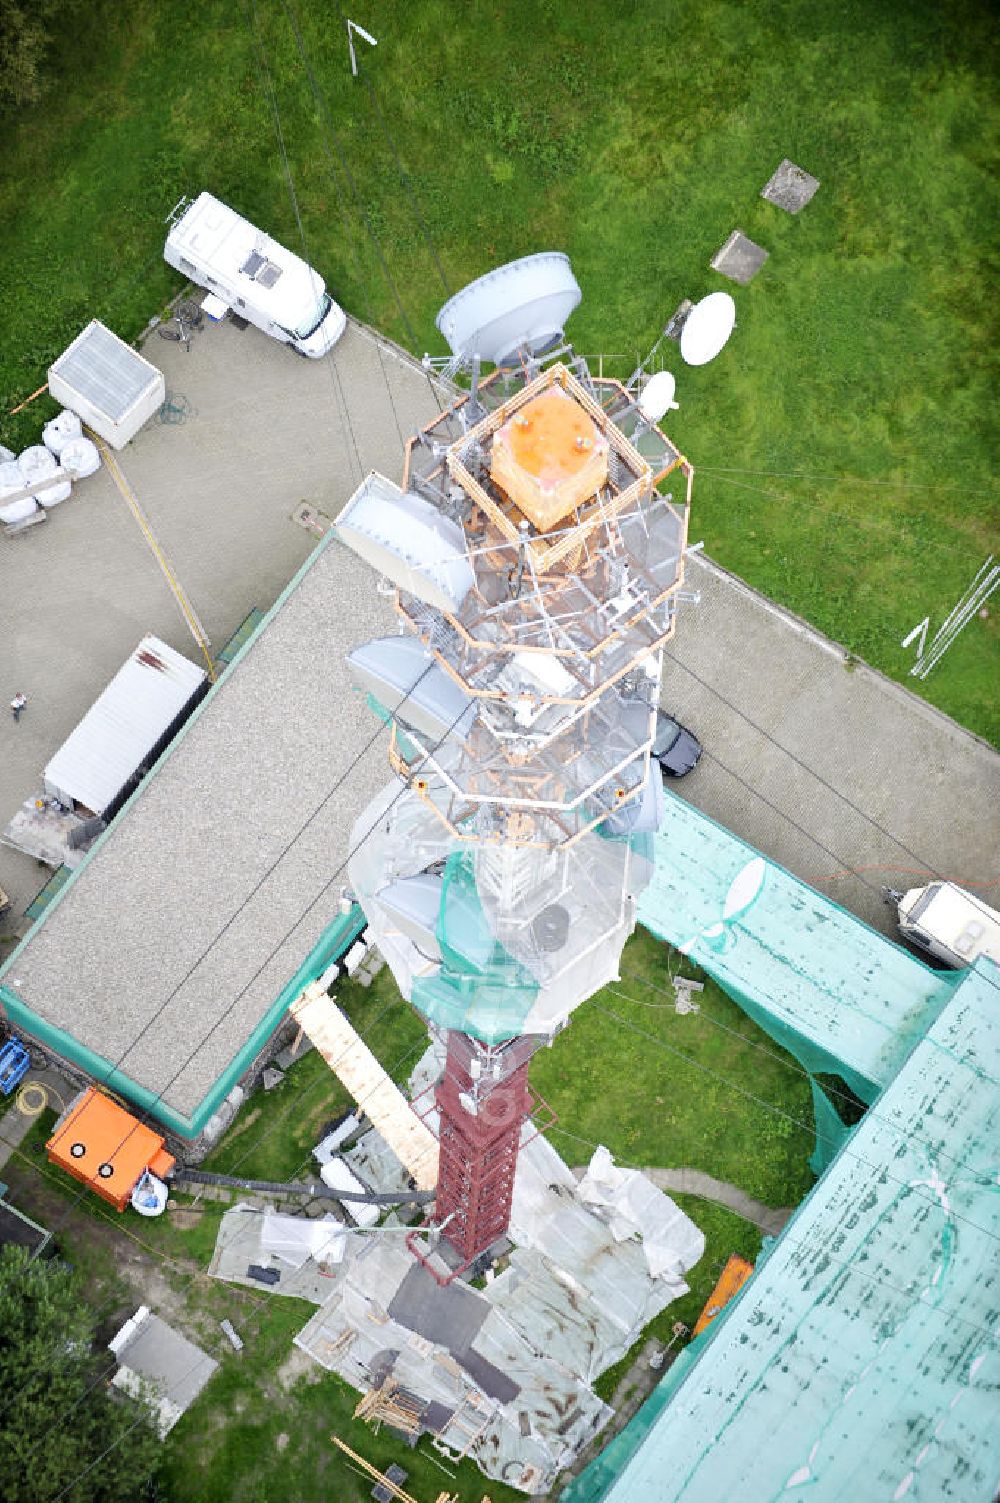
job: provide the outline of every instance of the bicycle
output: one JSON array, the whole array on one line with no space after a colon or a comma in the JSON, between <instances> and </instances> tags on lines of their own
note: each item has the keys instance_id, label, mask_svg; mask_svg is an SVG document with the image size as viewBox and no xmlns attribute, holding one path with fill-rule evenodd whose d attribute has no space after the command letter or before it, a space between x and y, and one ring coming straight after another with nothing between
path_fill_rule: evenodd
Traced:
<instances>
[{"instance_id":1,"label":"bicycle","mask_svg":"<svg viewBox=\"0 0 1000 1503\"><path fill-rule=\"evenodd\" d=\"M157 331L160 337L175 342L182 342L187 352L190 352L192 332L202 327L204 317L202 309L194 302L181 302L177 306L168 322L159 325Z\"/></svg>"}]
</instances>

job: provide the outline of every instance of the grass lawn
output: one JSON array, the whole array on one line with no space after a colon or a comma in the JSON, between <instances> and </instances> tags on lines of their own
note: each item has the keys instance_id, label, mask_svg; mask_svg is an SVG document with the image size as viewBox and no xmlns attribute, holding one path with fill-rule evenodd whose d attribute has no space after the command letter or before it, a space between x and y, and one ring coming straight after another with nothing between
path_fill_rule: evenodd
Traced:
<instances>
[{"instance_id":1,"label":"grass lawn","mask_svg":"<svg viewBox=\"0 0 1000 1503\"><path fill-rule=\"evenodd\" d=\"M56 1117L48 1111L37 1120L8 1168L14 1202L57 1234L59 1249L82 1275L104 1340L143 1299L184 1329L220 1361L220 1371L165 1444L165 1493L175 1503L261 1503L279 1495L290 1503L309 1503L322 1494L350 1503L368 1496L370 1485L352 1472L328 1441L333 1432L381 1467L396 1459L409 1471L415 1496L431 1498L448 1485L463 1498L479 1499L483 1482L467 1463L453 1480L440 1471L433 1457L409 1450L385 1432L377 1436L351 1416L358 1397L340 1380L293 1356L292 1338L310 1316L311 1305L205 1278L223 1206L175 1194L168 1214L154 1221L115 1212L45 1161L44 1145ZM813 1180L805 1161L813 1143L808 1085L796 1066L709 982L700 997L701 1013L679 1018L659 990L678 957L641 928L624 951L621 983L600 993L578 1011L568 1029L532 1062L532 1083L560 1115L551 1140L569 1163L585 1163L595 1143L605 1142L623 1163L701 1168L774 1205L796 1204ZM346 1094L314 1050L292 1066L279 1088L256 1095L206 1164L244 1177L298 1178L312 1170L310 1151L326 1121L349 1104ZM424 1046L426 1032L384 969L368 990L347 981L338 988L338 998L396 1080L404 1083ZM692 1291L665 1311L646 1332L667 1340L675 1320L692 1326L731 1251L755 1259L761 1236L754 1227L708 1200L675 1197L706 1235L706 1253L687 1278ZM247 1344L242 1354L231 1353L217 1322L229 1317ZM634 1353L601 1377L597 1390L609 1398ZM506 1503L518 1495L491 1483L485 1488L496 1503Z\"/></svg>"},{"instance_id":2,"label":"grass lawn","mask_svg":"<svg viewBox=\"0 0 1000 1503\"><path fill-rule=\"evenodd\" d=\"M642 1339L620 1362L600 1376L594 1386L597 1393L608 1402L646 1339L652 1335L665 1343L670 1342L674 1323L681 1322L692 1330L714 1287L730 1255L737 1252L753 1264L760 1251L762 1235L756 1228L724 1208L690 1195L677 1194L671 1197L702 1230L706 1239L706 1251L699 1263L685 1275L690 1292L673 1303L650 1323ZM674 1342L674 1347L686 1345L686 1338Z\"/></svg>"},{"instance_id":3,"label":"grass lawn","mask_svg":"<svg viewBox=\"0 0 1000 1503\"><path fill-rule=\"evenodd\" d=\"M734 1184L775 1208L798 1203L814 1181L806 1162L815 1142L809 1082L794 1060L769 1039L706 977L698 1014L677 1016L669 993L650 988L667 988L668 949L641 926L625 948L621 963L622 981L589 998L575 1013L567 1030L532 1060L531 1083L559 1115L551 1140L568 1163L586 1164L595 1143L604 1143L623 1164L699 1169Z\"/></svg>"},{"instance_id":4,"label":"grass lawn","mask_svg":"<svg viewBox=\"0 0 1000 1503\"><path fill-rule=\"evenodd\" d=\"M577 347L624 375L681 299L727 285L706 263L736 225L767 248L771 257L750 288L737 289L738 333L716 364L678 371L681 407L669 427L698 470L692 531L718 560L913 688L900 638L929 612L936 627L997 541L1000 509L994 471L992 296L986 247L995 241L996 29L986 3L892 5L880 0L819 7L804 0L682 0L657 6L538 0L527 34L520 6L371 0L363 18L380 45L363 51L361 80L350 78L343 30L320 0L205 1L139 0L128 9L102 1L78 11L52 55L53 93L6 124L0 180L0 257L14 272L0 281L0 413L38 386L50 361L93 315L133 337L179 285L162 261L163 217L181 193L210 188L297 249L301 245L276 144L268 87L273 83L310 255L344 304L417 351L443 349L432 320L446 293L505 259L552 246L569 251L585 299L570 328ZM920 691L971 728L1000 741L998 610L973 624ZM817 198L796 218L759 199L759 189L785 154L822 180ZM0 429L11 445L36 440L44 402Z\"/></svg>"}]
</instances>

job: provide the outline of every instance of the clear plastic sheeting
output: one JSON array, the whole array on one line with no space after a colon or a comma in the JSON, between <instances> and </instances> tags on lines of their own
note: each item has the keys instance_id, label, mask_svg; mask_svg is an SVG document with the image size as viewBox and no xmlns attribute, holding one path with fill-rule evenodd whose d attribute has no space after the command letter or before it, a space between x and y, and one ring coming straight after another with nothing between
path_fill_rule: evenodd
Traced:
<instances>
[{"instance_id":1,"label":"clear plastic sheeting","mask_svg":"<svg viewBox=\"0 0 1000 1503\"><path fill-rule=\"evenodd\" d=\"M264 1267L277 1274L277 1280L268 1285L270 1293L305 1299L319 1306L328 1298L340 1261L328 1260L326 1253L345 1246L345 1238L356 1240L363 1234L327 1219L324 1239L298 1267L264 1248L262 1241L265 1211L258 1207L240 1203L230 1208L223 1215L208 1272L223 1281L236 1283L260 1293L262 1284L247 1273L250 1267ZM303 1226L317 1226L317 1222L301 1218L289 1218L300 1221Z\"/></svg>"},{"instance_id":2,"label":"clear plastic sheeting","mask_svg":"<svg viewBox=\"0 0 1000 1503\"><path fill-rule=\"evenodd\" d=\"M348 873L350 885L365 913L370 941L376 945L386 960L404 998L411 1001L415 979L437 972L437 958L424 952L394 911L392 892L397 881L417 876L443 864L454 847L454 839L429 807L399 780L389 783L358 818L350 835ZM389 901L384 907L378 896L383 889L389 890Z\"/></svg>"},{"instance_id":3,"label":"clear plastic sheeting","mask_svg":"<svg viewBox=\"0 0 1000 1503\"><path fill-rule=\"evenodd\" d=\"M351 651L345 658L353 681L408 726L434 739L451 735L462 741L467 737L477 711L469 698L436 662L432 654L412 637L391 636L373 640Z\"/></svg>"},{"instance_id":4,"label":"clear plastic sheeting","mask_svg":"<svg viewBox=\"0 0 1000 1503\"><path fill-rule=\"evenodd\" d=\"M705 1240L691 1221L664 1196L672 1225L669 1258L647 1256L641 1237L619 1242L607 1221L580 1198L575 1177L544 1137L524 1142L518 1160L509 1236L516 1245L508 1269L486 1290L488 1299L504 1305L509 1319L528 1340L592 1382L636 1343L646 1325L689 1288L681 1275L701 1257ZM672 1265L653 1274L650 1261Z\"/></svg>"},{"instance_id":5,"label":"clear plastic sheeting","mask_svg":"<svg viewBox=\"0 0 1000 1503\"><path fill-rule=\"evenodd\" d=\"M450 1347L419 1333L420 1309L413 1310L411 1327L387 1313L416 1264L399 1237L366 1243L340 1270L328 1300L294 1340L296 1345L363 1393L387 1379L412 1397L442 1455L454 1458L468 1453L487 1476L534 1494L547 1494L560 1472L609 1420L611 1412L581 1378L534 1348L482 1294L460 1285L455 1293L462 1305L462 1323L456 1314ZM462 1324L476 1329L472 1339L461 1340ZM506 1403L495 1395L513 1395Z\"/></svg>"},{"instance_id":6,"label":"clear plastic sheeting","mask_svg":"<svg viewBox=\"0 0 1000 1503\"><path fill-rule=\"evenodd\" d=\"M395 1234L349 1238L345 1260L333 1273L328 1300L295 1339L297 1345L363 1392L389 1380L412 1397L437 1448L450 1457L468 1453L487 1475L533 1494L544 1494L608 1420L611 1412L593 1391L593 1381L632 1347L649 1321L687 1288L682 1279L666 1271L653 1275L640 1236L619 1242L602 1214L587 1207L577 1193L575 1176L551 1146L526 1128L515 1181L511 1236L516 1243L507 1269L480 1293L461 1283L438 1289ZM700 1232L677 1210L671 1222L676 1266L687 1268L704 1247ZM432 1048L415 1072L415 1083L433 1074L436 1051Z\"/></svg>"},{"instance_id":7,"label":"clear plastic sheeting","mask_svg":"<svg viewBox=\"0 0 1000 1503\"><path fill-rule=\"evenodd\" d=\"M278 1258L297 1270L310 1258L332 1264L340 1262L344 1256L346 1233L342 1225L332 1216L313 1219L267 1211L263 1215L260 1237L261 1251Z\"/></svg>"},{"instance_id":8,"label":"clear plastic sheeting","mask_svg":"<svg viewBox=\"0 0 1000 1503\"><path fill-rule=\"evenodd\" d=\"M390 965L403 994L434 1024L467 1032L486 1043L497 1043L524 1033L551 1034L581 1001L618 976L619 953L635 925L636 897L652 876L648 835L608 838L594 832L558 850L512 848L498 842L466 843L453 837L430 802L397 782L388 786L357 821L351 836L350 882L368 918L370 936Z\"/></svg>"},{"instance_id":9,"label":"clear plastic sheeting","mask_svg":"<svg viewBox=\"0 0 1000 1503\"><path fill-rule=\"evenodd\" d=\"M400 879L379 890L378 899L381 908L397 924L399 928L428 959L440 961L440 951L435 930L442 897L443 877L436 874L422 873L416 876Z\"/></svg>"},{"instance_id":10,"label":"clear plastic sheeting","mask_svg":"<svg viewBox=\"0 0 1000 1503\"><path fill-rule=\"evenodd\" d=\"M640 1236L652 1277L681 1281L685 1271L701 1258L705 1245L704 1236L683 1212L638 1170L617 1168L609 1151L601 1145L595 1152L577 1191L580 1199L606 1221L613 1236L619 1242Z\"/></svg>"}]
</instances>

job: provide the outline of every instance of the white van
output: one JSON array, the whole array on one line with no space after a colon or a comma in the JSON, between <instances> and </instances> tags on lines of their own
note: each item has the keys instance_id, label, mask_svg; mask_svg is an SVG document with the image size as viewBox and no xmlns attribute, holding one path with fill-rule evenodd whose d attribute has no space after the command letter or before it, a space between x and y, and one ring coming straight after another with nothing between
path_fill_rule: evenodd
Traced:
<instances>
[{"instance_id":1,"label":"white van","mask_svg":"<svg viewBox=\"0 0 1000 1503\"><path fill-rule=\"evenodd\" d=\"M298 352L313 359L325 355L342 335L347 324L344 312L328 295L322 277L302 260L256 228L207 191L190 203L182 202L167 236L163 258L190 280L207 288L238 314L268 334L293 346Z\"/></svg>"},{"instance_id":2,"label":"white van","mask_svg":"<svg viewBox=\"0 0 1000 1503\"><path fill-rule=\"evenodd\" d=\"M979 898L950 882L938 881L902 894L888 890L886 895L897 902L900 933L909 941L948 966L956 968L970 966L983 955L1000 965L1000 915Z\"/></svg>"}]
</instances>

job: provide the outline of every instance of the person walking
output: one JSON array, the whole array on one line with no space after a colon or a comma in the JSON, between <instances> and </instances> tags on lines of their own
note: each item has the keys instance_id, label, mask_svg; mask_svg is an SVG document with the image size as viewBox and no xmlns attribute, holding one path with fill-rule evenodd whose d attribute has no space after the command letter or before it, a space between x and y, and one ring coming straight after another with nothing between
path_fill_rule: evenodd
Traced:
<instances>
[{"instance_id":1,"label":"person walking","mask_svg":"<svg viewBox=\"0 0 1000 1503\"><path fill-rule=\"evenodd\" d=\"M17 692L10 702L10 706L15 723L19 721L21 714L27 703L27 696L21 692Z\"/></svg>"}]
</instances>

